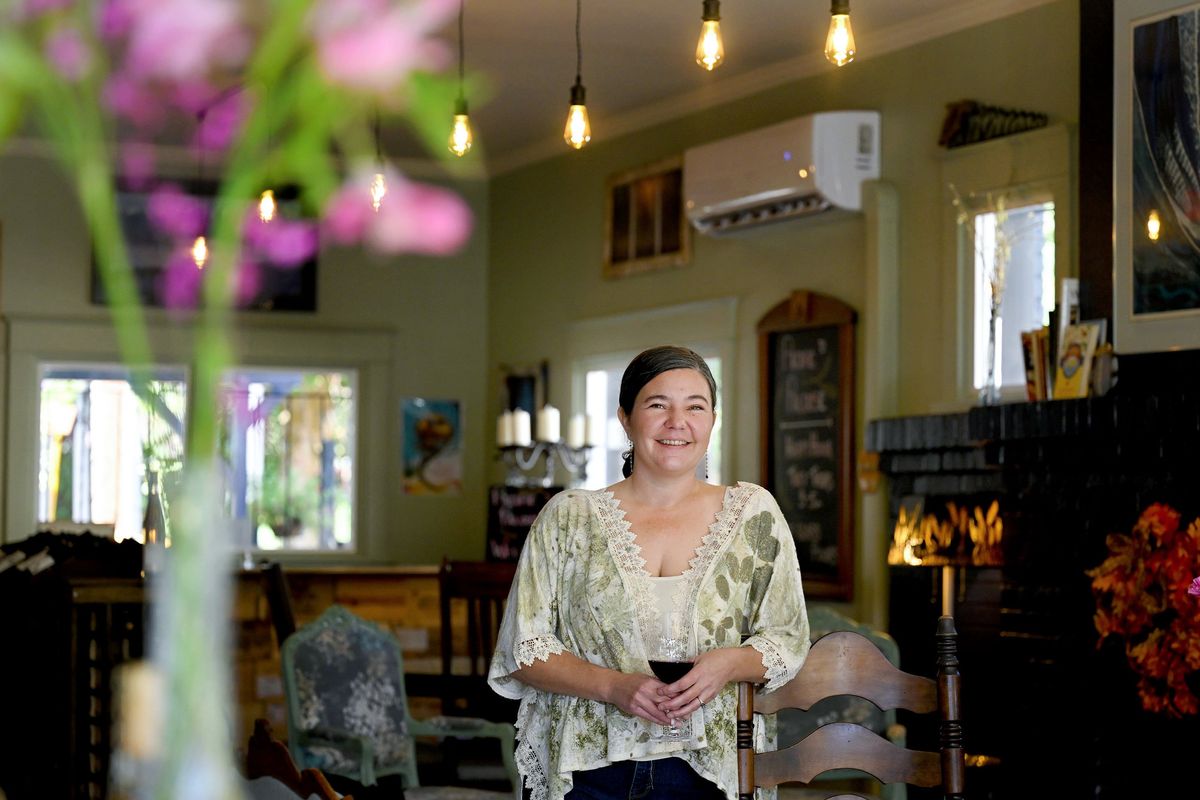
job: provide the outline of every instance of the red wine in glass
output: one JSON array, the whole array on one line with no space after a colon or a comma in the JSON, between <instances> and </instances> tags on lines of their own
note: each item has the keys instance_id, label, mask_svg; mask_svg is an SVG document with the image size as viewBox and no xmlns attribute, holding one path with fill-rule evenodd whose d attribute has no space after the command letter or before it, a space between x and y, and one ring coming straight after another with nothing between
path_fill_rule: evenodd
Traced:
<instances>
[{"instance_id":1,"label":"red wine in glass","mask_svg":"<svg viewBox=\"0 0 1200 800\"><path fill-rule=\"evenodd\" d=\"M688 661L671 661L649 660L649 665L657 678L665 683L669 684L673 683L683 677L692 668L692 662Z\"/></svg>"}]
</instances>

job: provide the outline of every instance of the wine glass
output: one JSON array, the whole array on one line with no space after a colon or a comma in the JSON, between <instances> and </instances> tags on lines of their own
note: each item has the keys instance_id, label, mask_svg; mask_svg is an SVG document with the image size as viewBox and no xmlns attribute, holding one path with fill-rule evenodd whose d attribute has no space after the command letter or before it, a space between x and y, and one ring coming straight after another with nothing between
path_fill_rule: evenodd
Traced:
<instances>
[{"instance_id":1,"label":"wine glass","mask_svg":"<svg viewBox=\"0 0 1200 800\"><path fill-rule=\"evenodd\" d=\"M686 643L683 639L667 636L660 636L655 646L650 647L649 665L655 676L665 683L670 684L684 676L692 668L692 659L688 656ZM665 728L661 738L676 739L682 738L682 732L673 717L669 728Z\"/></svg>"}]
</instances>

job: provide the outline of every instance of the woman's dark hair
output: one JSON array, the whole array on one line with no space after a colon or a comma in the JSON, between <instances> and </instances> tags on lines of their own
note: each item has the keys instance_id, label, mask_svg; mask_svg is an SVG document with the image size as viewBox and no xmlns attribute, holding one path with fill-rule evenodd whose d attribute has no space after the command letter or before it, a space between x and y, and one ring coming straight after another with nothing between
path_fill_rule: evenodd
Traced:
<instances>
[{"instance_id":1,"label":"woman's dark hair","mask_svg":"<svg viewBox=\"0 0 1200 800\"><path fill-rule=\"evenodd\" d=\"M700 355L688 348L677 346L658 346L644 351L636 356L625 369L619 391L619 405L627 418L632 415L634 404L639 393L649 382L664 372L679 369L690 369L699 372L708 383L712 408L715 414L717 402L717 389L716 382L708 365ZM628 478L633 472L634 455L632 447L623 454L623 475Z\"/></svg>"}]
</instances>

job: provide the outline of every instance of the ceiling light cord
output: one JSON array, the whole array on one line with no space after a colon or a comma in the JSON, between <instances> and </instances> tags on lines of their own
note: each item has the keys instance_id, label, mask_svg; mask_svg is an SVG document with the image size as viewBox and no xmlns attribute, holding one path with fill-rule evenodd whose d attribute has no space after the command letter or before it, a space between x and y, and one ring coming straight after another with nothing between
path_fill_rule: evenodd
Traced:
<instances>
[{"instance_id":1,"label":"ceiling light cord","mask_svg":"<svg viewBox=\"0 0 1200 800\"><path fill-rule=\"evenodd\" d=\"M577 0L577 9L575 29L577 52L577 60L576 83L581 83L582 63L581 26L581 6L582 0Z\"/></svg>"},{"instance_id":2,"label":"ceiling light cord","mask_svg":"<svg viewBox=\"0 0 1200 800\"><path fill-rule=\"evenodd\" d=\"M460 6L458 16L458 67L459 89L458 99L460 104L465 102L464 82L465 70L465 54L464 15L465 0L460 0Z\"/></svg>"}]
</instances>

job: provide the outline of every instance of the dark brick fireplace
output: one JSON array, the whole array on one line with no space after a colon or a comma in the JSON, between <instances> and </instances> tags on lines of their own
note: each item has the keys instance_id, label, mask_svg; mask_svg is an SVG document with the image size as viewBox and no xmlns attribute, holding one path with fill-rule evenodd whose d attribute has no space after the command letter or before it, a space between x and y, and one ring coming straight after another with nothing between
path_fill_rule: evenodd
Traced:
<instances>
[{"instance_id":1,"label":"dark brick fireplace","mask_svg":"<svg viewBox=\"0 0 1200 800\"><path fill-rule=\"evenodd\" d=\"M982 407L958 414L880 420L869 423L866 450L880 453L880 470L887 475L893 524L903 503L921 498L926 512L943 509L947 500L971 507L999 502L1004 527L1003 566L959 568L955 611L960 637L968 753L996 756L1000 763L969 771L969 797L1135 798L1160 793L1190 797L1197 791L1187 766L1200 745L1200 720L1172 720L1140 710L1134 678L1116 641L1097 649L1089 578L1084 573L1105 559L1107 534L1127 531L1150 502L1166 502L1181 511L1188 522L1200 515L1200 361L1192 352L1124 359L1119 389L1102 398ZM901 645L904 665L932 673L932 650L928 645L941 600L940 570L919 566L890 567L891 631Z\"/></svg>"}]
</instances>

